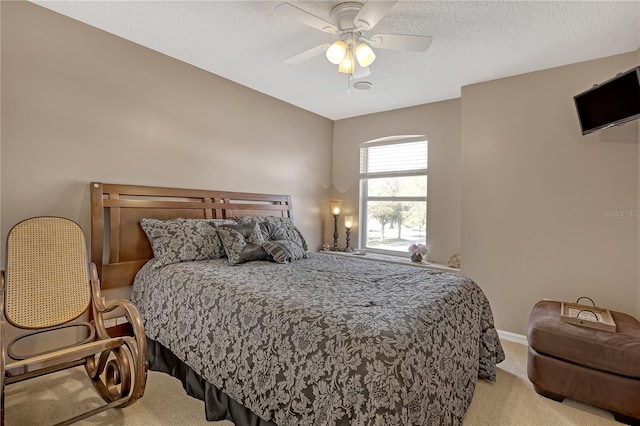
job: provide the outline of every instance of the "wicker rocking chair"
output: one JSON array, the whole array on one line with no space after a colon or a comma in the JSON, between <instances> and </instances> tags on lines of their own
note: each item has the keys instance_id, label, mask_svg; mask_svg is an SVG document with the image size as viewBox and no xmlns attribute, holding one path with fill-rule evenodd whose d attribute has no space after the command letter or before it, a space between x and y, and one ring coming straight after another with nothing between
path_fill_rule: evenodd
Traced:
<instances>
[{"instance_id":1,"label":"wicker rocking chair","mask_svg":"<svg viewBox=\"0 0 640 426\"><path fill-rule=\"evenodd\" d=\"M146 385L147 365L147 352L146 339L138 311L128 300L118 300L105 307L100 294L100 286L95 265L91 264L89 277L85 241L81 228L71 220L54 217L37 217L18 223L9 233L7 243L6 283L4 273L0 278L0 310L0 342L2 346L1 369L1 406L0 421L4 424L5 385L77 366L83 365L95 388L106 404L61 423L69 424L114 407L126 407L142 397ZM19 353L16 348L27 346L25 338L35 336L42 337L43 333L75 327L79 336L85 329L86 339L60 348L27 355ZM103 315L117 309L124 311L133 331L133 336L111 337L106 330ZM14 326L28 331L9 343L4 342L4 319ZM91 307L93 318L91 322L73 322Z\"/></svg>"}]
</instances>

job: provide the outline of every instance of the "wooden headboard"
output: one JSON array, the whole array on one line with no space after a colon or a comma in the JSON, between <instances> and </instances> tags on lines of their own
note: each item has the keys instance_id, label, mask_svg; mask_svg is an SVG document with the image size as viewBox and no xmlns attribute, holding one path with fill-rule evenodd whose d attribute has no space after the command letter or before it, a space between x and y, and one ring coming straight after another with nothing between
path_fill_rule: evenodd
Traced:
<instances>
[{"instance_id":1,"label":"wooden headboard","mask_svg":"<svg viewBox=\"0 0 640 426\"><path fill-rule=\"evenodd\" d=\"M153 255L150 243L139 223L141 218L152 218L164 220L176 218L210 219L219 218L230 218L234 216L279 216L294 219L290 195L279 195L208 190L185 189L100 183L93 181L90 185L91 201L91 261L96 264L102 288L106 289L132 285L136 273Z\"/></svg>"}]
</instances>

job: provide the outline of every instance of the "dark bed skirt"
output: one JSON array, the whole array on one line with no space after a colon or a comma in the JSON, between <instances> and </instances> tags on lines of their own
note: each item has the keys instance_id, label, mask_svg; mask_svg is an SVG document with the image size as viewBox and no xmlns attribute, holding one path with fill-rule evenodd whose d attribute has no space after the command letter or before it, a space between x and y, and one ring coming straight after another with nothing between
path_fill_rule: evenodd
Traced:
<instances>
[{"instance_id":1,"label":"dark bed skirt","mask_svg":"<svg viewBox=\"0 0 640 426\"><path fill-rule=\"evenodd\" d=\"M207 381L179 359L168 349L156 341L147 338L149 361L149 369L166 373L180 380L187 394L204 401L206 419L209 421L230 420L237 426L275 426L275 423L265 421L250 410L232 399L222 391Z\"/></svg>"}]
</instances>

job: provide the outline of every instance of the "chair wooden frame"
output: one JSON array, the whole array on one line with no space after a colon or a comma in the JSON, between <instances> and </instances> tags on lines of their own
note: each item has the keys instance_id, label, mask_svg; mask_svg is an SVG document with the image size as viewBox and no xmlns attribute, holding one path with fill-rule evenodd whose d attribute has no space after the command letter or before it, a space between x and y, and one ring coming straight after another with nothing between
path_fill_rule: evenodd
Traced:
<instances>
[{"instance_id":1,"label":"chair wooden frame","mask_svg":"<svg viewBox=\"0 0 640 426\"><path fill-rule=\"evenodd\" d=\"M30 218L18 224L10 231L7 243L7 272L0 275L0 343L2 347L0 366L2 373L0 377L1 397L0 423L4 424L5 386L17 382L78 366L83 365L97 392L106 401L104 405L64 421L58 424L69 424L114 407L126 407L142 397L145 389L148 363L146 338L140 316L134 305L128 300L116 300L105 306L101 294L100 282L95 264L91 263L88 268L84 236L79 226L68 219L51 217ZM31 282L60 283L60 268L49 277L46 269L38 270L38 275L24 278L21 272L34 270L33 263L39 259L48 260L47 249L32 257L24 267L17 259L29 252L31 240L37 246L42 240L53 241L59 234L49 235L47 230L41 232L38 228L54 229L58 226L70 231L79 251L65 246L66 240L55 244L66 255L67 251L78 254L79 259L74 260L77 271L69 280L76 280L79 297L56 294L53 304L61 306L62 299L77 298L68 301L74 308L63 315L52 318L46 315L51 309L43 309L39 296L50 297L48 286L32 287L26 301L21 304L20 299L24 299L20 285ZM89 337L76 344L8 360L12 345L24 337L62 328L78 326L76 319L90 310L92 319L89 323L79 323L90 328ZM124 313L130 325L131 335L111 336L105 325L105 316L117 309ZM5 322L28 332L9 343L5 343L4 330ZM32 231L31 224L36 228L35 236L28 235L25 239L20 239L22 235ZM19 311L13 308L14 303L20 305ZM15 232L18 236L13 242ZM23 226L27 230L17 229Z\"/></svg>"}]
</instances>

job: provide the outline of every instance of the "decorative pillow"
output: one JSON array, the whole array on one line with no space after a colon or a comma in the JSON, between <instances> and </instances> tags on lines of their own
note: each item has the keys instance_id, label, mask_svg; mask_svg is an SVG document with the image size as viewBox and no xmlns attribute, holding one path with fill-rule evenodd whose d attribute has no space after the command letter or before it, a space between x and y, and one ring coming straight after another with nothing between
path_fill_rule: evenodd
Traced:
<instances>
[{"instance_id":1,"label":"decorative pillow","mask_svg":"<svg viewBox=\"0 0 640 426\"><path fill-rule=\"evenodd\" d=\"M263 235L265 239L274 240L280 240L285 238L269 238L270 233L277 232L284 233L287 239L294 242L307 251L308 247L302 233L298 230L290 219L283 217L267 216L241 217L237 216L232 219L237 221L239 224L248 223L255 221L259 223L263 230Z\"/></svg>"},{"instance_id":2,"label":"decorative pillow","mask_svg":"<svg viewBox=\"0 0 640 426\"><path fill-rule=\"evenodd\" d=\"M296 243L285 239L286 240L267 241L261 246L273 260L278 263L286 263L295 260L306 258L306 254L303 248Z\"/></svg>"},{"instance_id":3,"label":"decorative pillow","mask_svg":"<svg viewBox=\"0 0 640 426\"><path fill-rule=\"evenodd\" d=\"M186 219L180 218L163 221L156 219L142 218L140 223L151 244L155 260L154 268L158 268L169 264L186 261L203 260L222 257L226 254L216 231L216 226L227 224L235 224L235 221L228 219Z\"/></svg>"},{"instance_id":4,"label":"decorative pillow","mask_svg":"<svg viewBox=\"0 0 640 426\"><path fill-rule=\"evenodd\" d=\"M227 255L229 264L238 264L258 260L268 260L268 256L265 250L261 246L265 241L260 228L257 222L252 222L236 225L223 225L218 228L218 233L222 242Z\"/></svg>"},{"instance_id":5,"label":"decorative pillow","mask_svg":"<svg viewBox=\"0 0 640 426\"><path fill-rule=\"evenodd\" d=\"M287 240L288 238L287 232L285 230L281 225L273 222L263 222L259 224L260 228L263 236L265 240Z\"/></svg>"}]
</instances>

